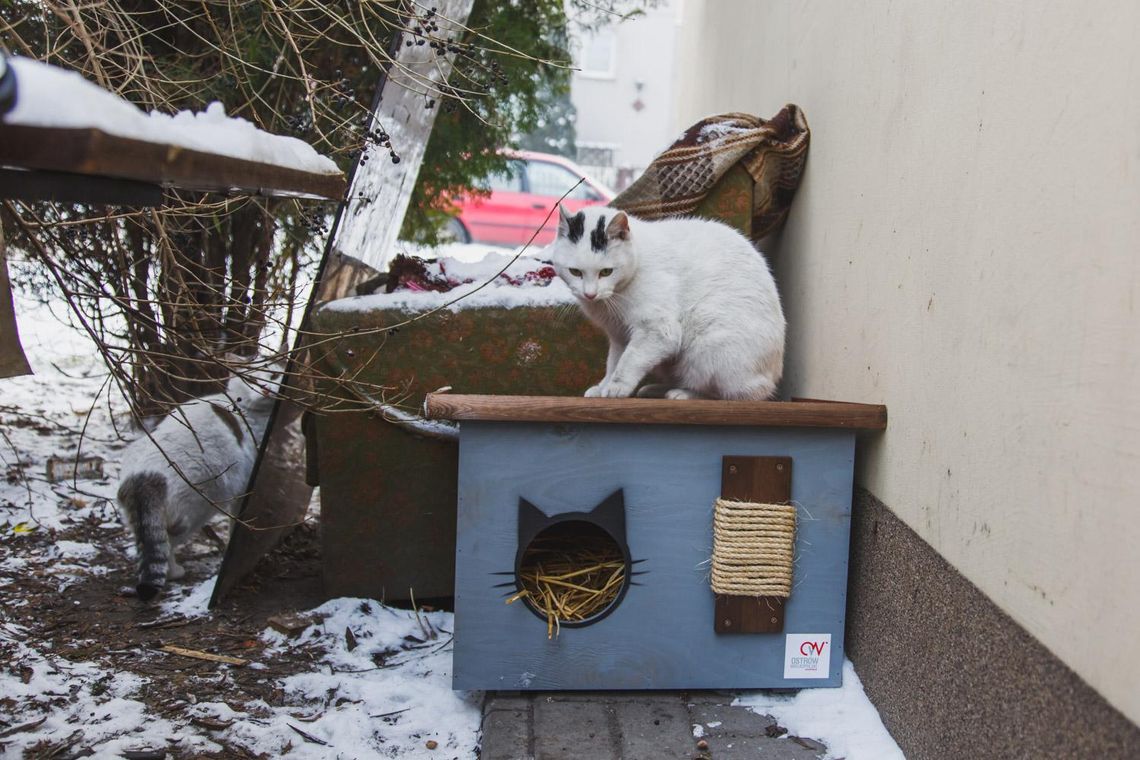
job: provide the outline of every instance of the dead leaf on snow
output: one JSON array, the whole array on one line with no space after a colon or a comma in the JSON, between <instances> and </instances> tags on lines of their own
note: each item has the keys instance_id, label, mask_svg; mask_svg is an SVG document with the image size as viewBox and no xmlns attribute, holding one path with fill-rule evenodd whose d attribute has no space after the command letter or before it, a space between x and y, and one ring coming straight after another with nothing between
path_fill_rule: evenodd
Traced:
<instances>
[{"instance_id":1,"label":"dead leaf on snow","mask_svg":"<svg viewBox=\"0 0 1140 760\"><path fill-rule=\"evenodd\" d=\"M203 717L195 717L191 718L191 723L209 730L222 730L228 728L233 725L234 720L224 720L202 716Z\"/></svg>"}]
</instances>

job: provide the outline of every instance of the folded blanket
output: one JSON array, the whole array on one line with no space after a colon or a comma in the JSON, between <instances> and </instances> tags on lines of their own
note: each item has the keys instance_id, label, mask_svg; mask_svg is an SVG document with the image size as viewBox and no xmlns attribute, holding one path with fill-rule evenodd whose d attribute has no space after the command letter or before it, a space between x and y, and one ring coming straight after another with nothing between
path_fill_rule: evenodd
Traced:
<instances>
[{"instance_id":1,"label":"folded blanket","mask_svg":"<svg viewBox=\"0 0 1140 760\"><path fill-rule=\"evenodd\" d=\"M646 220L692 213L726 172L739 162L755 181L752 216L752 238L759 239L775 229L785 217L801 177L808 149L810 133L805 117L797 106L788 104L769 121L744 113L731 113L708 117L694 124L671 146L658 156L638 179L609 204Z\"/></svg>"}]
</instances>

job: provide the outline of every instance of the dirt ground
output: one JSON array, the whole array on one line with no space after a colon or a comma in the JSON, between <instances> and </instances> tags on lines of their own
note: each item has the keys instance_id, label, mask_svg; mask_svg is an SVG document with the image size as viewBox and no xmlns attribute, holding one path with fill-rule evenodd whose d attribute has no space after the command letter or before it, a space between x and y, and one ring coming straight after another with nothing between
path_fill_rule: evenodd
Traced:
<instances>
[{"instance_id":1,"label":"dirt ground","mask_svg":"<svg viewBox=\"0 0 1140 760\"><path fill-rule=\"evenodd\" d=\"M65 584L41 567L26 573L0 573L0 596L9 621L27 629L27 643L69 661L97 663L107 671L147 676L150 684L134 696L156 714L182 723L188 721L224 748L216 753L183 752L169 744L133 755L138 758L171 756L177 758L263 758L246 747L228 744L215 733L227 725L189 716L186 711L196 702L222 702L256 720L259 699L270 705L285 706L285 695L276 682L280 677L311 670L317 654L301 648L277 654L261 669L235 667L219 671L217 664L162 652L161 647L169 645L256 661L268 644L259 636L274 615L315 607L324 600L321 589L318 528L311 523L300 527L259 564L258 568L209 616L164 615L158 603L141 603L133 594L134 570L113 547L108 533L121 529L104 527L99 519L88 519L54 535L44 532L27 536L21 550L33 554L48 547L35 545L63 540L85 542L101 548L88 564L109 569L106 573L93 572ZM184 584L194 584L212 575L220 561L221 549L214 546L188 561ZM90 753L78 735L74 744L46 742L28 752L27 757L57 758L80 757ZM0 641L0 664L14 674L20 674L24 665ZM0 696L2 713L15 717L13 699ZM45 699L66 699L66 695L44 694ZM2 737L19 725L0 728ZM299 712L292 717L304 724L305 715Z\"/></svg>"}]
</instances>

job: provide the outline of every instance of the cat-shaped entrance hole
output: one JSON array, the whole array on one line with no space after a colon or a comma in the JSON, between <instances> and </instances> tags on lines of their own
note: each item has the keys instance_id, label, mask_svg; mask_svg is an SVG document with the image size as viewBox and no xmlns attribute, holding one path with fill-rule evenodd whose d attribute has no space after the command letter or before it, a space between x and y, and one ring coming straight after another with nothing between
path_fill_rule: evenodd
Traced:
<instances>
[{"instance_id":1,"label":"cat-shaped entrance hole","mask_svg":"<svg viewBox=\"0 0 1140 760\"><path fill-rule=\"evenodd\" d=\"M621 603L630 584L632 564L625 534L624 496L619 489L589 512L565 513L550 517L525 499L519 499L519 541L515 564L515 586L528 608L550 626L579 627L594 624L607 616Z\"/></svg>"}]
</instances>

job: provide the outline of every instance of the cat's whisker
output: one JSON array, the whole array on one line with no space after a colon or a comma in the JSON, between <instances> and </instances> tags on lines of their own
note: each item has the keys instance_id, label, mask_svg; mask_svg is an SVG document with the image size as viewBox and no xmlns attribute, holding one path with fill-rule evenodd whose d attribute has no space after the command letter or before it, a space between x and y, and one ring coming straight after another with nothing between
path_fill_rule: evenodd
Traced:
<instances>
[{"instance_id":1,"label":"cat's whisker","mask_svg":"<svg viewBox=\"0 0 1140 760\"><path fill-rule=\"evenodd\" d=\"M571 315L578 312L578 306L574 303L566 303L556 307L554 318L555 324L561 324L567 320Z\"/></svg>"}]
</instances>

